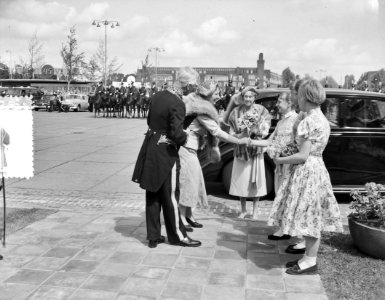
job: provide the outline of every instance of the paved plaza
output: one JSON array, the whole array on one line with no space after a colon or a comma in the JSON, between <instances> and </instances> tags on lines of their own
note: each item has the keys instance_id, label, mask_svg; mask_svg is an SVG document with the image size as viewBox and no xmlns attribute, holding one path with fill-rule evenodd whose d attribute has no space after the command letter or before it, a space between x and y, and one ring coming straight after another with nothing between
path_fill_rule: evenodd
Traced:
<instances>
[{"instance_id":1,"label":"paved plaza","mask_svg":"<svg viewBox=\"0 0 385 300\"><path fill-rule=\"evenodd\" d=\"M214 191L209 196L210 209L197 209L196 216L204 226L190 234L192 238L202 240L202 248L185 248L163 244L153 249L147 248L144 208L144 193L131 179L134 163L146 129L146 120L94 119L89 113L59 113L36 112L34 116L35 176L28 180L13 179L7 180L7 200L10 207L35 207L56 209L55 213L16 232L7 236L7 247L0 250L4 257L0 264L0 299L120 299L297 299L328 299L318 275L296 277L285 274L284 264L299 257L283 253L286 246L294 241L271 241L266 238L275 229L266 226L266 220L272 201L261 201L258 221L236 219L239 203ZM347 205L341 205L345 217Z\"/></svg>"}]
</instances>

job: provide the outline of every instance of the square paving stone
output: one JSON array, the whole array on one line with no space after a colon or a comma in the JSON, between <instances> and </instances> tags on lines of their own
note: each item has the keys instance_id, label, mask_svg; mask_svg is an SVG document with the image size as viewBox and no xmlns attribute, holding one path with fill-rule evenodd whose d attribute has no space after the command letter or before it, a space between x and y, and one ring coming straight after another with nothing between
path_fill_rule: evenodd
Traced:
<instances>
[{"instance_id":1,"label":"square paving stone","mask_svg":"<svg viewBox=\"0 0 385 300\"><path fill-rule=\"evenodd\" d=\"M280 256L277 254L252 251L248 251L247 254L247 259L258 266L277 267L281 266Z\"/></svg>"},{"instance_id":2,"label":"square paving stone","mask_svg":"<svg viewBox=\"0 0 385 300\"><path fill-rule=\"evenodd\" d=\"M224 300L244 300L245 298L245 290L244 288L236 287L230 287L214 285L207 285L206 287L205 285L201 298L203 300L219 300L217 299Z\"/></svg>"},{"instance_id":3,"label":"square paving stone","mask_svg":"<svg viewBox=\"0 0 385 300\"><path fill-rule=\"evenodd\" d=\"M134 242L130 242L126 241L124 242L120 242L117 247L117 251L135 252L149 252L150 250L150 248L146 245L138 241Z\"/></svg>"},{"instance_id":4,"label":"square paving stone","mask_svg":"<svg viewBox=\"0 0 385 300\"><path fill-rule=\"evenodd\" d=\"M218 250L216 250L214 257L216 259L225 259L238 260L242 260L246 259L246 251L242 252L236 251Z\"/></svg>"},{"instance_id":5,"label":"square paving stone","mask_svg":"<svg viewBox=\"0 0 385 300\"><path fill-rule=\"evenodd\" d=\"M134 277L139 277L157 279L166 279L167 275L169 274L171 269L162 268L150 267L145 266L141 266L131 275Z\"/></svg>"},{"instance_id":6,"label":"square paving stone","mask_svg":"<svg viewBox=\"0 0 385 300\"><path fill-rule=\"evenodd\" d=\"M118 263L104 262L103 262L92 272L95 274L111 276L123 276L127 277L137 270L138 269L138 265L134 265Z\"/></svg>"},{"instance_id":7,"label":"square paving stone","mask_svg":"<svg viewBox=\"0 0 385 300\"><path fill-rule=\"evenodd\" d=\"M247 240L247 235L243 234L237 234L226 232L218 232L218 240L230 241L237 242L246 242Z\"/></svg>"},{"instance_id":8,"label":"square paving stone","mask_svg":"<svg viewBox=\"0 0 385 300\"><path fill-rule=\"evenodd\" d=\"M84 299L91 300L106 300L115 299L117 295L117 293L98 290L79 289L68 299L71 300L86 300Z\"/></svg>"},{"instance_id":9,"label":"square paving stone","mask_svg":"<svg viewBox=\"0 0 385 300\"><path fill-rule=\"evenodd\" d=\"M102 260L111 254L111 251L109 250L97 249L93 249L87 248L83 250L77 255L76 254L76 259L85 260L91 260L100 261Z\"/></svg>"},{"instance_id":10,"label":"square paving stone","mask_svg":"<svg viewBox=\"0 0 385 300\"><path fill-rule=\"evenodd\" d=\"M301 293L324 294L324 289L319 275L309 275L305 277L301 276L301 280L298 280L297 276L289 275L285 274L284 281L285 281L286 289L289 292Z\"/></svg>"},{"instance_id":11,"label":"square paving stone","mask_svg":"<svg viewBox=\"0 0 385 300\"><path fill-rule=\"evenodd\" d=\"M41 283L49 277L52 273L51 271L34 270L28 269L21 269L12 276L5 281L7 283L12 283L33 284L39 284Z\"/></svg>"},{"instance_id":12,"label":"square paving stone","mask_svg":"<svg viewBox=\"0 0 385 300\"><path fill-rule=\"evenodd\" d=\"M67 258L69 258L75 255L76 253L80 251L80 249L78 248L57 247L56 247L54 248L53 248L43 255L45 257Z\"/></svg>"},{"instance_id":13,"label":"square paving stone","mask_svg":"<svg viewBox=\"0 0 385 300\"><path fill-rule=\"evenodd\" d=\"M247 246L246 242L240 242L230 241L218 240L217 243L217 248L218 250L237 251L241 253L246 252L247 248Z\"/></svg>"},{"instance_id":14,"label":"square paving stone","mask_svg":"<svg viewBox=\"0 0 385 300\"><path fill-rule=\"evenodd\" d=\"M285 293L283 292L272 291L256 290L246 289L246 296L245 300L286 300ZM307 300L312 299L312 300L314 299L310 298Z\"/></svg>"},{"instance_id":15,"label":"square paving stone","mask_svg":"<svg viewBox=\"0 0 385 300\"><path fill-rule=\"evenodd\" d=\"M190 257L184 257L180 256L176 264L176 268L186 268L199 269L208 270L210 266L211 261L207 259Z\"/></svg>"},{"instance_id":16,"label":"square paving stone","mask_svg":"<svg viewBox=\"0 0 385 300\"><path fill-rule=\"evenodd\" d=\"M10 267L20 268L24 266L31 261L37 257L35 256L13 256L7 255L7 257L6 255L1 263L2 265Z\"/></svg>"},{"instance_id":17,"label":"square paving stone","mask_svg":"<svg viewBox=\"0 0 385 300\"><path fill-rule=\"evenodd\" d=\"M0 283L0 295L1 299L10 299L15 300L24 299L34 290L38 287L37 285L23 284L6 283L2 283L1 285Z\"/></svg>"},{"instance_id":18,"label":"square paving stone","mask_svg":"<svg viewBox=\"0 0 385 300\"><path fill-rule=\"evenodd\" d=\"M263 275L278 276L283 276L283 272L284 270L280 267L265 265L257 265L253 262L249 261L247 261L247 274Z\"/></svg>"},{"instance_id":19,"label":"square paving stone","mask_svg":"<svg viewBox=\"0 0 385 300\"><path fill-rule=\"evenodd\" d=\"M45 282L42 284L45 285L68 287L77 288L89 277L88 273L66 272L57 272Z\"/></svg>"},{"instance_id":20,"label":"square paving stone","mask_svg":"<svg viewBox=\"0 0 385 300\"><path fill-rule=\"evenodd\" d=\"M143 260L142 264L151 266L162 267L173 267L178 257L178 255L172 254L158 253L154 252L146 255L146 256Z\"/></svg>"},{"instance_id":21,"label":"square paving stone","mask_svg":"<svg viewBox=\"0 0 385 300\"><path fill-rule=\"evenodd\" d=\"M48 300L52 299L53 300L64 300L69 298L69 297L75 290L74 288L56 287L46 286L42 286L36 290L29 298L28 296L28 300Z\"/></svg>"},{"instance_id":22,"label":"square paving stone","mask_svg":"<svg viewBox=\"0 0 385 300\"><path fill-rule=\"evenodd\" d=\"M213 272L228 273L230 274L233 273L246 275L246 261L237 260L223 259L213 259L211 263L210 271Z\"/></svg>"},{"instance_id":23,"label":"square paving stone","mask_svg":"<svg viewBox=\"0 0 385 300\"><path fill-rule=\"evenodd\" d=\"M182 249L182 251L181 255L184 256L189 256L207 258L211 258L213 257L215 253L215 250L212 246L211 248L205 247L186 247Z\"/></svg>"},{"instance_id":24,"label":"square paving stone","mask_svg":"<svg viewBox=\"0 0 385 300\"><path fill-rule=\"evenodd\" d=\"M125 281L126 281L127 277L115 276L96 275L92 275L82 287L82 288L96 290L114 291L118 291Z\"/></svg>"},{"instance_id":25,"label":"square paving stone","mask_svg":"<svg viewBox=\"0 0 385 300\"><path fill-rule=\"evenodd\" d=\"M248 249L247 247L248 252L250 251L268 253L278 253L278 247L276 244L261 242L257 242L259 243L248 244Z\"/></svg>"},{"instance_id":26,"label":"square paving stone","mask_svg":"<svg viewBox=\"0 0 385 300\"><path fill-rule=\"evenodd\" d=\"M248 243L254 244L257 243L257 244L261 242L265 243L274 244L272 245L277 245L277 241L269 240L267 235L261 235L249 234L247 238Z\"/></svg>"},{"instance_id":27,"label":"square paving stone","mask_svg":"<svg viewBox=\"0 0 385 300\"><path fill-rule=\"evenodd\" d=\"M284 283L283 278L282 276L257 275L252 274L248 274L246 278L246 287L249 289L256 289L269 290L283 292L285 291Z\"/></svg>"},{"instance_id":28,"label":"square paving stone","mask_svg":"<svg viewBox=\"0 0 385 300\"><path fill-rule=\"evenodd\" d=\"M12 276L16 273L17 273L18 269L14 267L6 266L2 265L0 270L0 282L2 282L8 278Z\"/></svg>"},{"instance_id":29,"label":"square paving stone","mask_svg":"<svg viewBox=\"0 0 385 300\"><path fill-rule=\"evenodd\" d=\"M61 268L61 270L69 272L84 272L89 273L94 270L99 263L100 262L94 261L75 260L71 260L65 265Z\"/></svg>"},{"instance_id":30,"label":"square paving stone","mask_svg":"<svg viewBox=\"0 0 385 300\"><path fill-rule=\"evenodd\" d=\"M25 267L29 269L50 270L56 270L63 266L68 259L66 258L46 257L38 257L32 261L25 266Z\"/></svg>"},{"instance_id":31,"label":"square paving stone","mask_svg":"<svg viewBox=\"0 0 385 300\"><path fill-rule=\"evenodd\" d=\"M286 300L310 300L308 299L315 300L327 300L329 299L326 295L322 294L301 293L300 293L287 293L286 296Z\"/></svg>"},{"instance_id":32,"label":"square paving stone","mask_svg":"<svg viewBox=\"0 0 385 300\"><path fill-rule=\"evenodd\" d=\"M115 252L108 260L108 262L114 263L133 264L131 265L140 264L145 256L146 255L141 253L135 252Z\"/></svg>"},{"instance_id":33,"label":"square paving stone","mask_svg":"<svg viewBox=\"0 0 385 300\"><path fill-rule=\"evenodd\" d=\"M121 294L115 299L118 300L156 300L156 297L139 296L135 295Z\"/></svg>"},{"instance_id":34,"label":"square paving stone","mask_svg":"<svg viewBox=\"0 0 385 300\"><path fill-rule=\"evenodd\" d=\"M250 234L258 235L262 235L266 236L270 234L274 233L274 229L271 227L249 227L248 232Z\"/></svg>"},{"instance_id":35,"label":"square paving stone","mask_svg":"<svg viewBox=\"0 0 385 300\"><path fill-rule=\"evenodd\" d=\"M158 297L160 294L164 286L166 281L165 280L155 279L148 279L138 278L128 277L127 281L123 287L122 287L121 291L127 294L133 295L154 297Z\"/></svg>"},{"instance_id":36,"label":"square paving stone","mask_svg":"<svg viewBox=\"0 0 385 300\"><path fill-rule=\"evenodd\" d=\"M172 269L169 278L168 282L183 283L189 283L193 284L204 285L208 283L208 275L209 275L207 271L202 269Z\"/></svg>"},{"instance_id":37,"label":"square paving stone","mask_svg":"<svg viewBox=\"0 0 385 300\"><path fill-rule=\"evenodd\" d=\"M209 285L220 285L238 287L244 287L245 281L245 276L240 274L232 274L216 272L211 272L209 278Z\"/></svg>"},{"instance_id":38,"label":"square paving stone","mask_svg":"<svg viewBox=\"0 0 385 300\"><path fill-rule=\"evenodd\" d=\"M50 248L49 246L39 245L30 245L26 244L28 245L23 245L19 246L14 249L12 254L15 255L35 256L39 256L44 253L48 251Z\"/></svg>"},{"instance_id":39,"label":"square paving stone","mask_svg":"<svg viewBox=\"0 0 385 300\"><path fill-rule=\"evenodd\" d=\"M202 285L184 283L183 285L177 283L171 282L169 282L163 291L161 295L163 300L164 299L173 299L190 300L194 300L199 299L202 291Z\"/></svg>"}]
</instances>

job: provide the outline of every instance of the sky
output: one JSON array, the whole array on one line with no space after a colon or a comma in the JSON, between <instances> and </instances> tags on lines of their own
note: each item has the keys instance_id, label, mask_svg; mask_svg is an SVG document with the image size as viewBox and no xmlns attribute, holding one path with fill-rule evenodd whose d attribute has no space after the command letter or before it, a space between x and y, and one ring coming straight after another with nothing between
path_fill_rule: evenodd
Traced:
<instances>
[{"instance_id":1,"label":"sky","mask_svg":"<svg viewBox=\"0 0 385 300\"><path fill-rule=\"evenodd\" d=\"M280 74L287 67L300 76L308 74L318 79L331 75L340 84L346 74L352 74L358 79L363 72L385 68L385 0L183 0L111 0L107 1L67 0L0 0L0 61L7 64L12 57L13 64L28 58L28 44L32 36L36 33L39 40L43 45L44 62L58 68L63 66L60 51L62 44L66 42L70 27L75 25L80 51L84 51L87 62L96 51L100 41L104 42L105 28L91 25L94 20L105 20L118 21L121 26L114 28L107 27L107 51L110 58L117 57L118 62L122 64L121 73L134 73L144 60L150 48L159 47L166 51L158 53L158 66L179 67L183 66L204 67L256 67L259 52L264 54L265 68ZM149 53L150 63L155 67L155 50Z\"/></svg>"}]
</instances>

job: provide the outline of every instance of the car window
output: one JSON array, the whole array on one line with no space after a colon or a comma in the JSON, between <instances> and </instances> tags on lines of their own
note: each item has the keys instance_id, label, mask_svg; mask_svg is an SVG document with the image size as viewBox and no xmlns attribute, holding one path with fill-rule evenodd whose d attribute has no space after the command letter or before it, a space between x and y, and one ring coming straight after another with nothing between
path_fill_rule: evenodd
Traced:
<instances>
[{"instance_id":1,"label":"car window","mask_svg":"<svg viewBox=\"0 0 385 300\"><path fill-rule=\"evenodd\" d=\"M340 99L334 98L327 98L323 104L321 105L321 109L324 114L328 120L331 127L338 127L339 105L338 106L339 100Z\"/></svg>"},{"instance_id":2,"label":"car window","mask_svg":"<svg viewBox=\"0 0 385 300\"><path fill-rule=\"evenodd\" d=\"M268 111L272 117L272 119L279 119L278 109L277 109L276 105L278 97L279 96L276 96L272 97L267 97L262 99L258 99L257 98L256 103L263 105Z\"/></svg>"},{"instance_id":3,"label":"car window","mask_svg":"<svg viewBox=\"0 0 385 300\"><path fill-rule=\"evenodd\" d=\"M345 122L348 127L361 127L380 128L385 127L384 121L385 115L385 103L379 100L365 99L349 99L345 100L346 106L346 111Z\"/></svg>"}]
</instances>

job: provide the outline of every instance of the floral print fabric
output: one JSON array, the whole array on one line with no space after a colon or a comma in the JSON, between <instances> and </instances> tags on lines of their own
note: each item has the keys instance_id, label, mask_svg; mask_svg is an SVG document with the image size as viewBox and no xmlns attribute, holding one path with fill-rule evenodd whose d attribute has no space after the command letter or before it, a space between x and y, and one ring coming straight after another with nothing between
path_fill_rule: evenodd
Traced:
<instances>
[{"instance_id":1,"label":"floral print fabric","mask_svg":"<svg viewBox=\"0 0 385 300\"><path fill-rule=\"evenodd\" d=\"M311 146L310 153L306 161L302 164L290 165L289 170L289 176L284 179L277 193L268 222L269 225L276 225L280 227L284 234L288 234L294 236L302 235L316 238L320 238L322 231L342 232L343 228L338 205L333 193L329 175L322 158L322 154L327 144L330 133L330 127L327 120L319 108L313 110L306 115L299 116L299 118L305 117L298 125L296 129L296 140L300 145L305 141L311 141Z\"/></svg>"}]
</instances>

